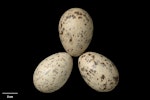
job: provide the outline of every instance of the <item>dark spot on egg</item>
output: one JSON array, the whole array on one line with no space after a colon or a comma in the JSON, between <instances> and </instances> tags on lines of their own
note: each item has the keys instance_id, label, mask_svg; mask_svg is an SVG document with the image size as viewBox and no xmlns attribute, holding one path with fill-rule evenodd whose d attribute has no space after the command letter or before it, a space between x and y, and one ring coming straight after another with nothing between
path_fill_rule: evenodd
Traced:
<instances>
[{"instance_id":1,"label":"dark spot on egg","mask_svg":"<svg viewBox=\"0 0 150 100\"><path fill-rule=\"evenodd\" d=\"M87 81L90 82L90 81L87 77Z\"/></svg>"},{"instance_id":2,"label":"dark spot on egg","mask_svg":"<svg viewBox=\"0 0 150 100\"><path fill-rule=\"evenodd\" d=\"M101 62L102 66L105 67L106 66L104 62Z\"/></svg>"},{"instance_id":3,"label":"dark spot on egg","mask_svg":"<svg viewBox=\"0 0 150 100\"><path fill-rule=\"evenodd\" d=\"M63 75L66 76L68 74L66 73Z\"/></svg>"},{"instance_id":4,"label":"dark spot on egg","mask_svg":"<svg viewBox=\"0 0 150 100\"><path fill-rule=\"evenodd\" d=\"M82 66L81 71L84 71L84 68Z\"/></svg>"},{"instance_id":5,"label":"dark spot on egg","mask_svg":"<svg viewBox=\"0 0 150 100\"><path fill-rule=\"evenodd\" d=\"M85 57L85 55L82 55L81 58Z\"/></svg>"},{"instance_id":6,"label":"dark spot on egg","mask_svg":"<svg viewBox=\"0 0 150 100\"><path fill-rule=\"evenodd\" d=\"M74 15L72 15L72 18L75 19L77 17Z\"/></svg>"},{"instance_id":7,"label":"dark spot on egg","mask_svg":"<svg viewBox=\"0 0 150 100\"><path fill-rule=\"evenodd\" d=\"M71 39L70 37L69 42L72 42L72 38Z\"/></svg>"},{"instance_id":8,"label":"dark spot on egg","mask_svg":"<svg viewBox=\"0 0 150 100\"><path fill-rule=\"evenodd\" d=\"M118 82L119 78L118 76L114 77L113 78L115 82Z\"/></svg>"},{"instance_id":9,"label":"dark spot on egg","mask_svg":"<svg viewBox=\"0 0 150 100\"><path fill-rule=\"evenodd\" d=\"M82 19L81 15L80 17L79 15L78 19Z\"/></svg>"},{"instance_id":10,"label":"dark spot on egg","mask_svg":"<svg viewBox=\"0 0 150 100\"><path fill-rule=\"evenodd\" d=\"M99 65L98 64L95 60L94 63L95 65Z\"/></svg>"},{"instance_id":11,"label":"dark spot on egg","mask_svg":"<svg viewBox=\"0 0 150 100\"><path fill-rule=\"evenodd\" d=\"M60 35L63 35L63 31L62 32L61 30Z\"/></svg>"},{"instance_id":12,"label":"dark spot on egg","mask_svg":"<svg viewBox=\"0 0 150 100\"><path fill-rule=\"evenodd\" d=\"M66 20L72 17L71 15L67 16L66 15Z\"/></svg>"},{"instance_id":13,"label":"dark spot on egg","mask_svg":"<svg viewBox=\"0 0 150 100\"><path fill-rule=\"evenodd\" d=\"M58 74L58 70L56 68L55 70L54 68L53 73Z\"/></svg>"},{"instance_id":14,"label":"dark spot on egg","mask_svg":"<svg viewBox=\"0 0 150 100\"><path fill-rule=\"evenodd\" d=\"M77 11L73 12L77 15L82 15L82 13Z\"/></svg>"},{"instance_id":15,"label":"dark spot on egg","mask_svg":"<svg viewBox=\"0 0 150 100\"><path fill-rule=\"evenodd\" d=\"M80 61L78 63L80 66Z\"/></svg>"},{"instance_id":16,"label":"dark spot on egg","mask_svg":"<svg viewBox=\"0 0 150 100\"><path fill-rule=\"evenodd\" d=\"M77 11L73 12L78 15L79 15L79 12Z\"/></svg>"},{"instance_id":17,"label":"dark spot on egg","mask_svg":"<svg viewBox=\"0 0 150 100\"><path fill-rule=\"evenodd\" d=\"M62 28L63 24L61 22L60 27L61 28Z\"/></svg>"},{"instance_id":18,"label":"dark spot on egg","mask_svg":"<svg viewBox=\"0 0 150 100\"><path fill-rule=\"evenodd\" d=\"M95 57L93 54L92 56L93 60Z\"/></svg>"},{"instance_id":19,"label":"dark spot on egg","mask_svg":"<svg viewBox=\"0 0 150 100\"><path fill-rule=\"evenodd\" d=\"M90 56L92 54L89 53L88 55Z\"/></svg>"},{"instance_id":20,"label":"dark spot on egg","mask_svg":"<svg viewBox=\"0 0 150 100\"><path fill-rule=\"evenodd\" d=\"M110 82L110 85L113 85L113 82Z\"/></svg>"},{"instance_id":21,"label":"dark spot on egg","mask_svg":"<svg viewBox=\"0 0 150 100\"><path fill-rule=\"evenodd\" d=\"M88 71L87 74L88 75L89 75Z\"/></svg>"},{"instance_id":22,"label":"dark spot on egg","mask_svg":"<svg viewBox=\"0 0 150 100\"><path fill-rule=\"evenodd\" d=\"M106 78L105 77L103 74L101 77L101 81L102 81Z\"/></svg>"},{"instance_id":23,"label":"dark spot on egg","mask_svg":"<svg viewBox=\"0 0 150 100\"><path fill-rule=\"evenodd\" d=\"M85 69L86 72L89 72L87 71L89 70Z\"/></svg>"},{"instance_id":24,"label":"dark spot on egg","mask_svg":"<svg viewBox=\"0 0 150 100\"><path fill-rule=\"evenodd\" d=\"M107 85L107 83L103 84L103 86L104 87L103 90L105 90Z\"/></svg>"}]
</instances>

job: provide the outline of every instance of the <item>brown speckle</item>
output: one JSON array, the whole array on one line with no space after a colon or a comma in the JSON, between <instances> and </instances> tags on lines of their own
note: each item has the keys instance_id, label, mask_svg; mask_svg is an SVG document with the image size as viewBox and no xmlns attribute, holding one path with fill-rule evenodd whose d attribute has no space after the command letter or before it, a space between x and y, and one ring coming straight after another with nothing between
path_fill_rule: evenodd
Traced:
<instances>
[{"instance_id":1,"label":"brown speckle","mask_svg":"<svg viewBox=\"0 0 150 100\"><path fill-rule=\"evenodd\" d=\"M118 76L114 77L113 78L115 82L118 82L119 78Z\"/></svg>"},{"instance_id":2,"label":"brown speckle","mask_svg":"<svg viewBox=\"0 0 150 100\"><path fill-rule=\"evenodd\" d=\"M103 74L101 77L101 81L102 81L106 78L105 77Z\"/></svg>"},{"instance_id":3,"label":"brown speckle","mask_svg":"<svg viewBox=\"0 0 150 100\"><path fill-rule=\"evenodd\" d=\"M92 54L89 53L88 55L90 56Z\"/></svg>"},{"instance_id":4,"label":"brown speckle","mask_svg":"<svg viewBox=\"0 0 150 100\"><path fill-rule=\"evenodd\" d=\"M68 15L70 16L66 16L66 19L68 19L72 17L72 15Z\"/></svg>"},{"instance_id":5,"label":"brown speckle","mask_svg":"<svg viewBox=\"0 0 150 100\"><path fill-rule=\"evenodd\" d=\"M63 31L62 32L61 30L60 35L63 35Z\"/></svg>"},{"instance_id":6,"label":"brown speckle","mask_svg":"<svg viewBox=\"0 0 150 100\"><path fill-rule=\"evenodd\" d=\"M87 72L88 77L89 75L89 73Z\"/></svg>"},{"instance_id":7,"label":"brown speckle","mask_svg":"<svg viewBox=\"0 0 150 100\"><path fill-rule=\"evenodd\" d=\"M58 70L56 68L55 70L54 68L53 73L58 74Z\"/></svg>"},{"instance_id":8,"label":"brown speckle","mask_svg":"<svg viewBox=\"0 0 150 100\"><path fill-rule=\"evenodd\" d=\"M102 66L105 67L106 66L104 62L101 62Z\"/></svg>"},{"instance_id":9,"label":"brown speckle","mask_svg":"<svg viewBox=\"0 0 150 100\"><path fill-rule=\"evenodd\" d=\"M78 64L80 65L80 60Z\"/></svg>"},{"instance_id":10,"label":"brown speckle","mask_svg":"<svg viewBox=\"0 0 150 100\"><path fill-rule=\"evenodd\" d=\"M87 71L89 70L85 69L86 72L89 72Z\"/></svg>"},{"instance_id":11,"label":"brown speckle","mask_svg":"<svg viewBox=\"0 0 150 100\"><path fill-rule=\"evenodd\" d=\"M99 65L98 64L95 60L94 63L95 65Z\"/></svg>"},{"instance_id":12,"label":"brown speckle","mask_svg":"<svg viewBox=\"0 0 150 100\"><path fill-rule=\"evenodd\" d=\"M75 11L77 12L73 12L78 15L79 15L79 12Z\"/></svg>"},{"instance_id":13,"label":"brown speckle","mask_svg":"<svg viewBox=\"0 0 150 100\"><path fill-rule=\"evenodd\" d=\"M93 60L95 57L93 54L92 56Z\"/></svg>"},{"instance_id":14,"label":"brown speckle","mask_svg":"<svg viewBox=\"0 0 150 100\"><path fill-rule=\"evenodd\" d=\"M66 73L63 75L66 76L68 74Z\"/></svg>"},{"instance_id":15,"label":"brown speckle","mask_svg":"<svg viewBox=\"0 0 150 100\"><path fill-rule=\"evenodd\" d=\"M72 38L71 39L70 37L69 42L72 42Z\"/></svg>"},{"instance_id":16,"label":"brown speckle","mask_svg":"<svg viewBox=\"0 0 150 100\"><path fill-rule=\"evenodd\" d=\"M84 71L84 68L82 66L81 71Z\"/></svg>"},{"instance_id":17,"label":"brown speckle","mask_svg":"<svg viewBox=\"0 0 150 100\"><path fill-rule=\"evenodd\" d=\"M73 12L78 15L82 15L82 13L77 11Z\"/></svg>"},{"instance_id":18,"label":"brown speckle","mask_svg":"<svg viewBox=\"0 0 150 100\"><path fill-rule=\"evenodd\" d=\"M82 55L81 58L85 57L85 55Z\"/></svg>"},{"instance_id":19,"label":"brown speckle","mask_svg":"<svg viewBox=\"0 0 150 100\"><path fill-rule=\"evenodd\" d=\"M87 77L87 81L90 82L90 81Z\"/></svg>"},{"instance_id":20,"label":"brown speckle","mask_svg":"<svg viewBox=\"0 0 150 100\"><path fill-rule=\"evenodd\" d=\"M60 25L60 28L62 28L62 22Z\"/></svg>"},{"instance_id":21,"label":"brown speckle","mask_svg":"<svg viewBox=\"0 0 150 100\"><path fill-rule=\"evenodd\" d=\"M63 71L60 72L63 73Z\"/></svg>"},{"instance_id":22,"label":"brown speckle","mask_svg":"<svg viewBox=\"0 0 150 100\"><path fill-rule=\"evenodd\" d=\"M112 83L114 82L110 82L110 85L114 84Z\"/></svg>"},{"instance_id":23,"label":"brown speckle","mask_svg":"<svg viewBox=\"0 0 150 100\"><path fill-rule=\"evenodd\" d=\"M82 19L81 15L80 17L79 15L78 19Z\"/></svg>"},{"instance_id":24,"label":"brown speckle","mask_svg":"<svg viewBox=\"0 0 150 100\"><path fill-rule=\"evenodd\" d=\"M75 19L77 17L74 15L72 15L72 18Z\"/></svg>"},{"instance_id":25,"label":"brown speckle","mask_svg":"<svg viewBox=\"0 0 150 100\"><path fill-rule=\"evenodd\" d=\"M107 83L103 84L104 88L102 89L105 90L106 89Z\"/></svg>"}]
</instances>

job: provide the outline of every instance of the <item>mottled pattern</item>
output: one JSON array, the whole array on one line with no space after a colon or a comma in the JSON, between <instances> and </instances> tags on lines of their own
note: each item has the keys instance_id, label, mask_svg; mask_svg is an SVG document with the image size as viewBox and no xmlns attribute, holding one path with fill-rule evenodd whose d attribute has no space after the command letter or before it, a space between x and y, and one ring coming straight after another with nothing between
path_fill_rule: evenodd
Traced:
<instances>
[{"instance_id":1,"label":"mottled pattern","mask_svg":"<svg viewBox=\"0 0 150 100\"><path fill-rule=\"evenodd\" d=\"M35 70L33 76L33 81L34 85L36 88L38 90L44 93L50 93L55 91L59 89L65 84L69 77L71 73L73 64L72 58L69 54L64 52L59 52L61 53L57 53L50 56L46 58L42 61L39 64Z\"/></svg>"},{"instance_id":2,"label":"mottled pattern","mask_svg":"<svg viewBox=\"0 0 150 100\"><path fill-rule=\"evenodd\" d=\"M68 10L61 16L59 23L59 28L58 26L59 31L59 35L61 42L63 46L67 53L68 52L71 56L75 56L75 57L79 56L86 50L90 43L93 35L93 22L91 18L88 13L84 10L80 8L72 8Z\"/></svg>"},{"instance_id":3,"label":"mottled pattern","mask_svg":"<svg viewBox=\"0 0 150 100\"><path fill-rule=\"evenodd\" d=\"M81 74L83 78L88 85L95 90L99 92L108 92L113 90L117 85L119 81L119 75L118 71L116 67L113 63L113 62L109 60L109 59L102 55L94 52L87 52L83 54L79 57L78 62L78 66Z\"/></svg>"}]
</instances>

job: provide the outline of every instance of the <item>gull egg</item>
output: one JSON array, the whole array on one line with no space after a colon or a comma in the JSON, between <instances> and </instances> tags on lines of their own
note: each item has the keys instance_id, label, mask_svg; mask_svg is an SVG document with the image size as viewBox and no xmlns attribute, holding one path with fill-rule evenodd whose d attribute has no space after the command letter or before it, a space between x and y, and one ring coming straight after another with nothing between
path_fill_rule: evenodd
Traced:
<instances>
[{"instance_id":1,"label":"gull egg","mask_svg":"<svg viewBox=\"0 0 150 100\"><path fill-rule=\"evenodd\" d=\"M82 77L87 84L93 89L99 92L108 92L113 90L117 85L119 81L119 75L118 71L116 67L113 63L112 61L111 61L107 58L101 54L94 52L87 52L83 54L79 57L78 62L79 71L80 71Z\"/></svg>"},{"instance_id":2,"label":"gull egg","mask_svg":"<svg viewBox=\"0 0 150 100\"><path fill-rule=\"evenodd\" d=\"M73 61L71 56L68 53L64 52L58 52L60 53L56 53L50 56L49 56L39 63L39 64L35 70L33 76L33 81L35 88L41 92L46 93L51 93L56 91L62 87L67 81L71 73L73 65Z\"/></svg>"},{"instance_id":3,"label":"gull egg","mask_svg":"<svg viewBox=\"0 0 150 100\"><path fill-rule=\"evenodd\" d=\"M59 26L58 27L60 40L66 52L70 54L72 56L76 57L81 55L88 47L92 39L93 33L93 23L92 19L88 13L84 10L80 8L71 8L64 12L64 13L61 17L59 22Z\"/></svg>"}]
</instances>

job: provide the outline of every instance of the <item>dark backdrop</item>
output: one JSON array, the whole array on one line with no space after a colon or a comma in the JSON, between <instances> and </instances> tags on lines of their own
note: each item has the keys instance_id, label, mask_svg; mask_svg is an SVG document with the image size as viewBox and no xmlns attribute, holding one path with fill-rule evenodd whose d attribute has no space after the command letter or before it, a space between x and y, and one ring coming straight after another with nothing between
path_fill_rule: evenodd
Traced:
<instances>
[{"instance_id":1,"label":"dark backdrop","mask_svg":"<svg viewBox=\"0 0 150 100\"><path fill-rule=\"evenodd\" d=\"M135 28L138 23L136 15L139 10L135 3L131 2L97 2L93 0L89 1L75 0L70 0L67 2L63 2L62 0L53 2L51 0L47 1L34 1L30 2L24 1L20 2L16 1L8 1L2 3L2 19L1 44L1 69L0 75L1 79L0 86L0 92L18 92L18 95L14 95L14 98L32 98L44 100L49 100L54 97L63 97L71 99L75 97L89 97L102 99L107 98L118 98L120 99L124 97L127 98L136 94L137 96L138 89L136 80L138 80L136 74L135 74L138 69L137 65L136 67L137 60L135 60L137 53L135 53L137 47L136 45L137 35L135 32L136 28ZM91 42L89 46L85 51L91 51L96 52L102 54L112 60L118 69L120 76L120 80L118 86L112 91L107 93L103 93L97 92L89 87L84 81L81 77L78 68L77 64L78 58L76 57L73 58L73 69L70 77L66 84L59 90L53 93L49 94L44 94L36 90L34 87L32 77L33 79L33 73L35 69L41 60L45 59L46 57L55 53L64 51L59 38L58 27L59 20L62 14L67 10L73 7L78 7L82 8L88 12L93 19L94 29L93 37ZM1 95L0 99L2 98L6 98L6 95Z\"/></svg>"}]
</instances>

